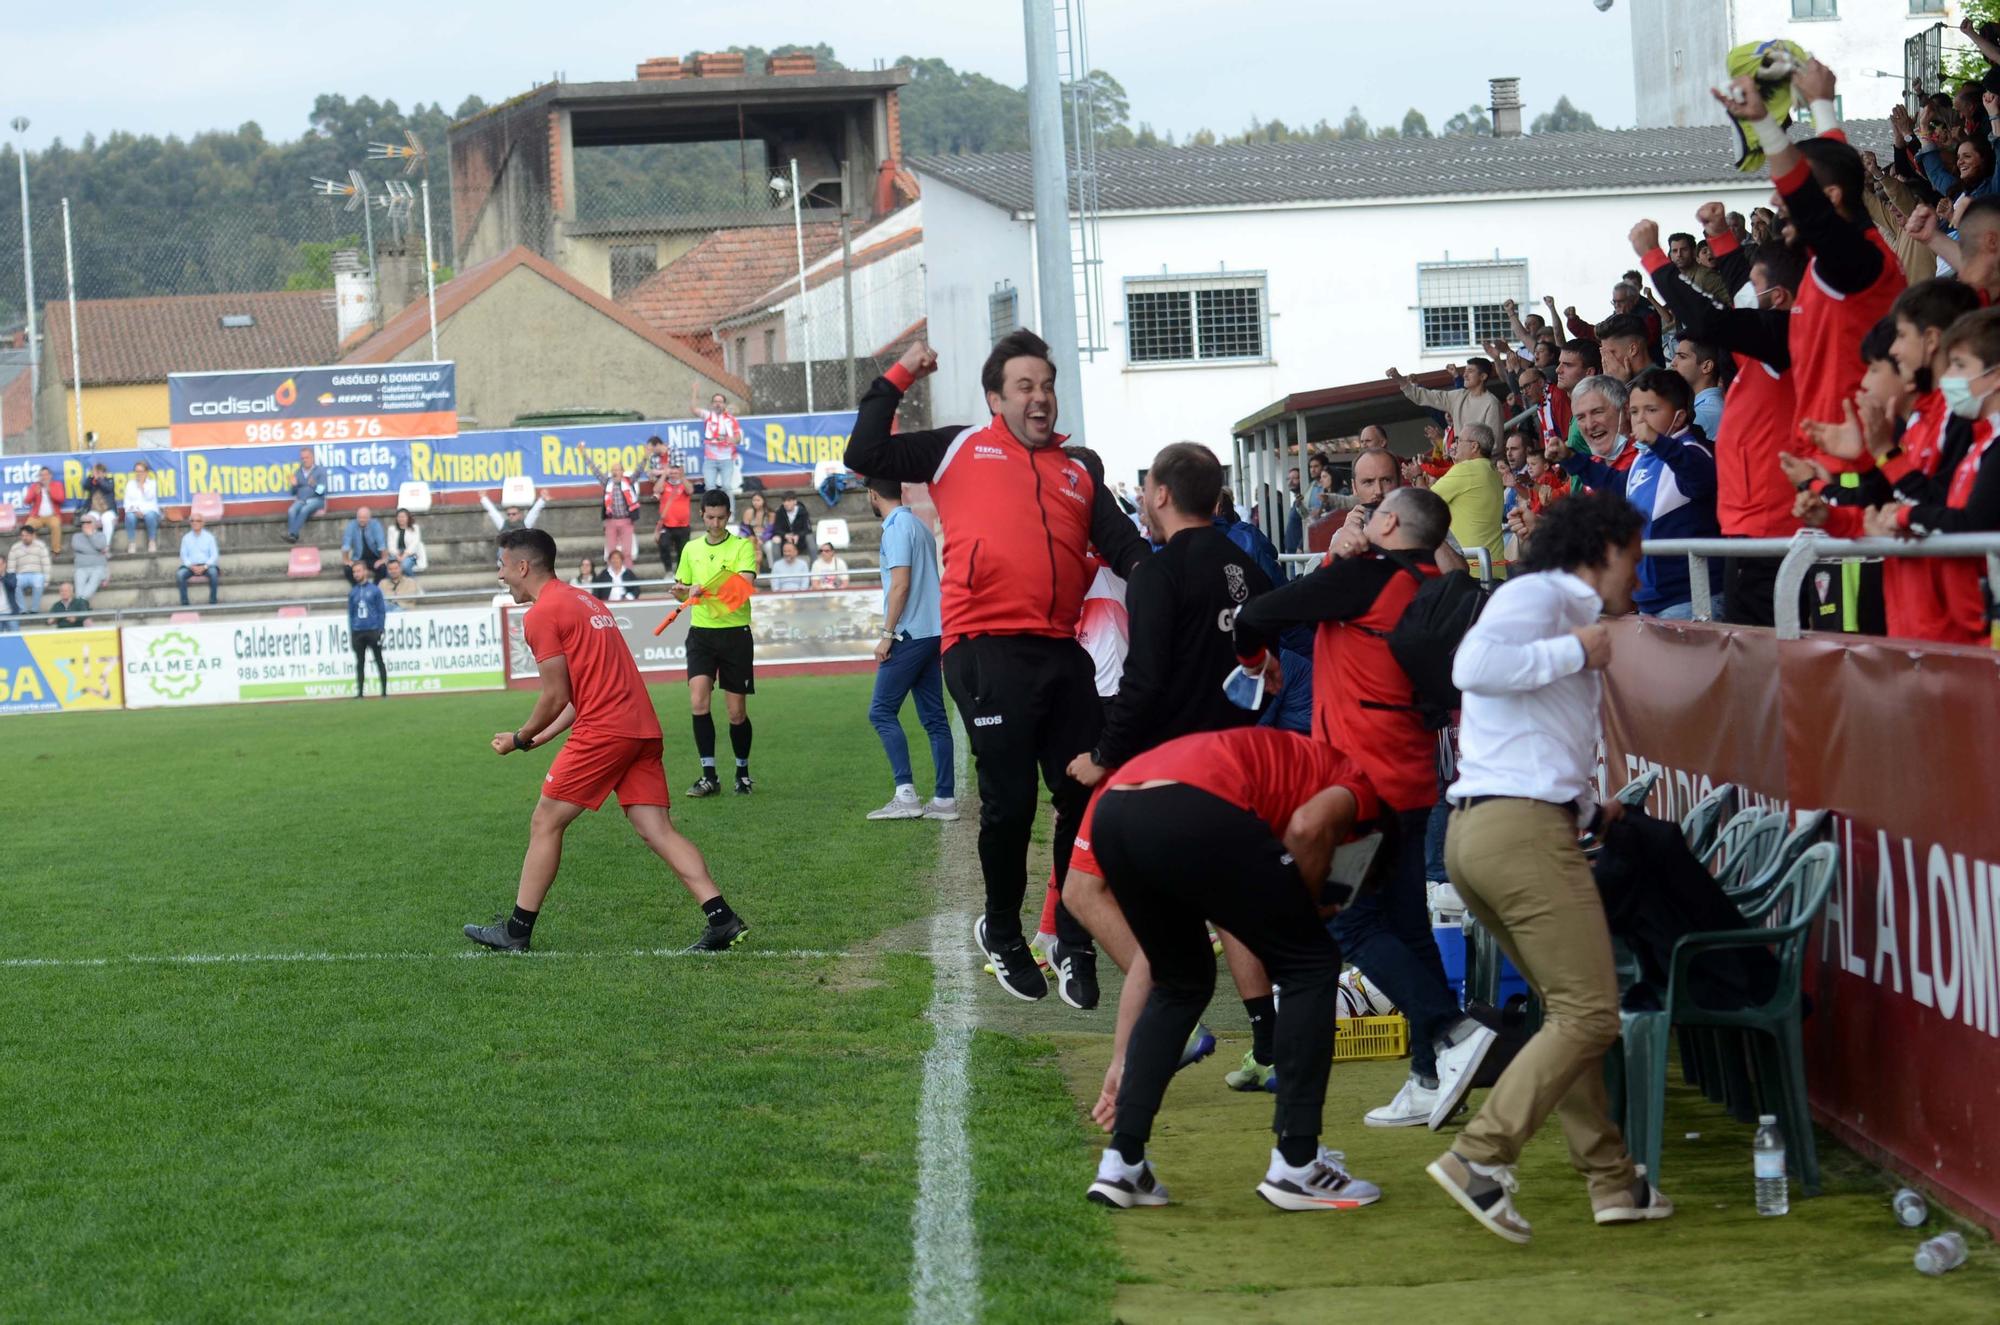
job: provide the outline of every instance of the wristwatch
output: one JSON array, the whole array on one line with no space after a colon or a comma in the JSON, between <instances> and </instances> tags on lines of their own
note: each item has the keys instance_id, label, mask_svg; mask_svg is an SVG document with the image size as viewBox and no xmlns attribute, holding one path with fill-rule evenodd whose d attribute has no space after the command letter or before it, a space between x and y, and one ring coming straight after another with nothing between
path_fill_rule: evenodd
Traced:
<instances>
[{"instance_id":1,"label":"wristwatch","mask_svg":"<svg viewBox=\"0 0 2000 1325\"><path fill-rule=\"evenodd\" d=\"M880 638L893 642L899 637L895 630L885 628L880 633Z\"/></svg>"},{"instance_id":2,"label":"wristwatch","mask_svg":"<svg viewBox=\"0 0 2000 1325\"><path fill-rule=\"evenodd\" d=\"M535 743L532 739L524 737L520 730L513 733L514 746L517 751L525 751L534 748Z\"/></svg>"}]
</instances>

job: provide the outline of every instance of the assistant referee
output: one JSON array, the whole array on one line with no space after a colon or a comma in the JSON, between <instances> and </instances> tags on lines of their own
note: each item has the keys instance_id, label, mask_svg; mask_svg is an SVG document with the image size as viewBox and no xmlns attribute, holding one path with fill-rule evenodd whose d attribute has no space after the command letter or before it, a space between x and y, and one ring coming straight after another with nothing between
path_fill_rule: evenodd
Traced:
<instances>
[{"instance_id":1,"label":"assistant referee","mask_svg":"<svg viewBox=\"0 0 2000 1325\"><path fill-rule=\"evenodd\" d=\"M676 596L693 602L686 646L687 677L694 734L702 774L686 793L695 798L717 795L721 788L716 773L716 734L711 712L712 692L719 685L723 693L736 765L735 790L741 796L753 792L749 768L752 732L746 697L755 692L750 603L733 609L705 597L730 575L742 574L754 584L757 566L756 543L729 531L730 497L714 487L702 496L702 513L705 536L684 546L676 573Z\"/></svg>"}]
</instances>

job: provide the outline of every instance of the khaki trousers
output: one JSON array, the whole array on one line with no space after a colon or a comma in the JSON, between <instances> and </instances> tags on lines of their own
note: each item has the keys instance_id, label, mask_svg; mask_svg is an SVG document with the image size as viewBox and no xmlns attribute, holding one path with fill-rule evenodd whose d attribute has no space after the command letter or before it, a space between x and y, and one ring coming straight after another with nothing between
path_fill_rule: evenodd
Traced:
<instances>
[{"instance_id":1,"label":"khaki trousers","mask_svg":"<svg viewBox=\"0 0 2000 1325\"><path fill-rule=\"evenodd\" d=\"M1574 1167L1587 1178L1593 1198L1628 1192L1638 1177L1619 1130L1610 1119L1601 1059L1620 1034L1617 981L1606 916L1587 861L1577 844L1575 815L1568 807L1522 799L1498 799L1452 813L1445 847L1449 875L1475 918L1488 929L1534 990L1543 1007L1544 1023L1500 1078L1453 1148L1464 1160L1510 1166L1552 1111L1559 1117Z\"/></svg>"},{"instance_id":2,"label":"khaki trousers","mask_svg":"<svg viewBox=\"0 0 2000 1325\"><path fill-rule=\"evenodd\" d=\"M57 514L52 516L32 516L23 518L20 523L26 526L34 527L42 533L50 549L52 555L60 555L62 547L62 530L61 515Z\"/></svg>"}]
</instances>

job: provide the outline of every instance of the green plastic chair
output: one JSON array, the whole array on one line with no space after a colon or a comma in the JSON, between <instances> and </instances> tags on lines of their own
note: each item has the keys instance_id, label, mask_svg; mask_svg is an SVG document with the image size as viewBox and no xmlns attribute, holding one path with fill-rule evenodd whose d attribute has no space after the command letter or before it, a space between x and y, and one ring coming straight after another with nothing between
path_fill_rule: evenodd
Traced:
<instances>
[{"instance_id":1,"label":"green plastic chair","mask_svg":"<svg viewBox=\"0 0 2000 1325\"><path fill-rule=\"evenodd\" d=\"M1809 931L1825 904L1839 866L1839 849L1829 842L1808 846L1760 905L1761 928L1687 934L1676 941L1663 1011L1622 1013L1622 1059L1606 1076L1621 1099L1627 1147L1655 1182L1659 1181L1668 1050L1673 1030L1683 1027L1713 1030L1712 1042L1727 1056L1734 1054L1754 1065L1756 1106L1781 1118L1805 1196L1818 1195L1822 1187L1807 1098L1802 1035L1802 966ZM1694 959L1702 954L1752 946L1773 948L1780 964L1774 993L1762 1006L1742 1009L1708 1009L1694 1003L1687 979Z\"/></svg>"},{"instance_id":2,"label":"green plastic chair","mask_svg":"<svg viewBox=\"0 0 2000 1325\"><path fill-rule=\"evenodd\" d=\"M1732 783L1716 788L1699 802L1684 818L1681 825L1683 834L1692 853L1698 858L1705 858L1713 844L1724 820L1736 813L1740 796L1740 789Z\"/></svg>"},{"instance_id":3,"label":"green plastic chair","mask_svg":"<svg viewBox=\"0 0 2000 1325\"><path fill-rule=\"evenodd\" d=\"M1830 839L1832 816L1830 811L1822 809L1807 813L1761 870L1733 888L1725 884L1725 892L1742 909L1751 904L1778 883L1811 845Z\"/></svg>"},{"instance_id":4,"label":"green plastic chair","mask_svg":"<svg viewBox=\"0 0 2000 1325\"><path fill-rule=\"evenodd\" d=\"M1652 769L1632 780L1617 792L1614 799L1628 808L1638 808L1643 807L1660 775L1660 770Z\"/></svg>"},{"instance_id":5,"label":"green plastic chair","mask_svg":"<svg viewBox=\"0 0 2000 1325\"><path fill-rule=\"evenodd\" d=\"M1756 806L1741 811L1726 825L1703 862L1726 893L1765 873L1784 842L1788 821L1783 811L1766 811Z\"/></svg>"}]
</instances>

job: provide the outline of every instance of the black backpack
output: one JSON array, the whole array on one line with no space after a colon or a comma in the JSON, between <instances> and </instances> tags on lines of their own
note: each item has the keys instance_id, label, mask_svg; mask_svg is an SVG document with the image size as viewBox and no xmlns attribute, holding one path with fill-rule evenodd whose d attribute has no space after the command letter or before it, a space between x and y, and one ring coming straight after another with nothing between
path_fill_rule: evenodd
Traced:
<instances>
[{"instance_id":1,"label":"black backpack","mask_svg":"<svg viewBox=\"0 0 2000 1325\"><path fill-rule=\"evenodd\" d=\"M1424 574L1414 560L1398 552L1383 550L1383 555L1420 581L1420 586L1394 627L1389 632L1369 631L1385 640L1393 657L1411 680L1416 701L1413 707L1428 730L1437 731L1446 728L1460 704L1461 694L1451 680L1455 651L1483 609L1488 594L1468 571L1451 571L1434 576Z\"/></svg>"}]
</instances>

